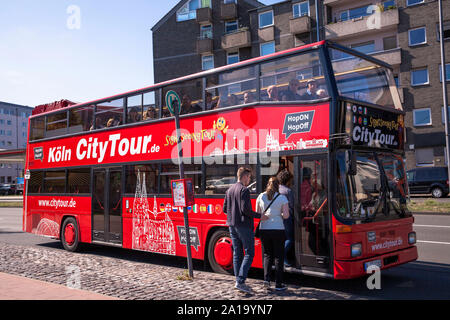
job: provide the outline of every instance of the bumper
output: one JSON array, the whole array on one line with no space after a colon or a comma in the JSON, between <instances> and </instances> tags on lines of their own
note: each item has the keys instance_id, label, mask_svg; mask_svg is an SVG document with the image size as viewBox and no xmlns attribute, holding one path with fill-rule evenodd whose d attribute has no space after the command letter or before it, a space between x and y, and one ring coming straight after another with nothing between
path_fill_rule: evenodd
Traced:
<instances>
[{"instance_id":1,"label":"bumper","mask_svg":"<svg viewBox=\"0 0 450 320\"><path fill-rule=\"evenodd\" d=\"M386 269L406 263L414 261L418 259L417 246L413 246L408 248L365 259L361 260L351 261L343 261L335 260L334 265L334 279L348 279L361 277L367 275L367 274L364 268L364 263L376 260L381 260L381 270Z\"/></svg>"}]
</instances>

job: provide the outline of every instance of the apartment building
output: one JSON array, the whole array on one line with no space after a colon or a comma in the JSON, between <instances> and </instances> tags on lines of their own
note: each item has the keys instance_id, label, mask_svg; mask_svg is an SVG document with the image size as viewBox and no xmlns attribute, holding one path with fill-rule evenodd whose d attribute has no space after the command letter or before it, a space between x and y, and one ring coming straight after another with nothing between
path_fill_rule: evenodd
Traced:
<instances>
[{"instance_id":1,"label":"apartment building","mask_svg":"<svg viewBox=\"0 0 450 320\"><path fill-rule=\"evenodd\" d=\"M0 150L10 150L25 149L27 141L28 123L28 119L31 115L33 108L29 107L0 101ZM23 171L24 167L23 163L0 163L0 183L15 183L18 176L19 177L23 177Z\"/></svg>"},{"instance_id":2,"label":"apartment building","mask_svg":"<svg viewBox=\"0 0 450 320\"><path fill-rule=\"evenodd\" d=\"M442 84L440 77L440 53L438 37L438 2L434 0L316 0L292 0L266 5L256 1L238 0L185 0L180 2L153 27L154 75L157 82L283 50L313 42L319 38L331 40L373 56L392 65L394 75L406 113L407 139L406 143L407 167L412 168L419 166L441 166L446 164L445 153L445 137L443 121ZM444 0L445 39L450 39L450 0ZM446 80L450 82L450 62L446 66ZM450 61L450 40L446 49L447 60Z\"/></svg>"},{"instance_id":3,"label":"apartment building","mask_svg":"<svg viewBox=\"0 0 450 320\"><path fill-rule=\"evenodd\" d=\"M250 26L248 10L262 6L260 2L253 0L182 0L170 11L152 28L153 36L153 46L154 76L155 82L159 82L208 69L251 58L251 47Z\"/></svg>"}]
</instances>

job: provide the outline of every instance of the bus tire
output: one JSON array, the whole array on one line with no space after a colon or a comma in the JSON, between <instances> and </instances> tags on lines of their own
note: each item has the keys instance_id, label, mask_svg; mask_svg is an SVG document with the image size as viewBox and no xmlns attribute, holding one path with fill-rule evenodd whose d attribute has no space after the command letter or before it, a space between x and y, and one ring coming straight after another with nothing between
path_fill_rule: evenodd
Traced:
<instances>
[{"instance_id":1,"label":"bus tire","mask_svg":"<svg viewBox=\"0 0 450 320\"><path fill-rule=\"evenodd\" d=\"M230 235L228 231L222 229L214 232L209 241L208 250L208 260L210 265L214 272L224 274L233 275L233 254L232 243Z\"/></svg>"},{"instance_id":2,"label":"bus tire","mask_svg":"<svg viewBox=\"0 0 450 320\"><path fill-rule=\"evenodd\" d=\"M79 234L79 230L78 225L76 219L72 217L67 217L69 218L64 219L61 231L61 241L63 246L65 250L72 252L77 252L80 248Z\"/></svg>"}]
</instances>

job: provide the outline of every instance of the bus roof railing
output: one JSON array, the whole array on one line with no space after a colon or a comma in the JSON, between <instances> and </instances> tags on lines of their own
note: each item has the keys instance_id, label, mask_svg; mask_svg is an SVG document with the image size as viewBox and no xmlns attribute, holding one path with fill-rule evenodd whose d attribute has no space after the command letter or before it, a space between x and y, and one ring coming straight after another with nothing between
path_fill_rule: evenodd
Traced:
<instances>
[{"instance_id":1,"label":"bus roof railing","mask_svg":"<svg viewBox=\"0 0 450 320\"><path fill-rule=\"evenodd\" d=\"M208 76L219 72L223 72L229 70L233 70L239 67L245 67L277 58L283 57L298 53L305 52L324 46L340 50L386 68L393 69L390 65L380 60L370 56L328 40L323 40L321 41L273 53L268 55L257 57L232 64L200 72L169 80L146 87L139 89L133 90L107 97L86 102L79 103L67 106L59 109L55 109L34 114L30 117L33 118L51 113L58 112L78 107L93 105L104 102L125 98L129 96L143 94L148 92L155 91L161 88L178 83Z\"/></svg>"}]
</instances>

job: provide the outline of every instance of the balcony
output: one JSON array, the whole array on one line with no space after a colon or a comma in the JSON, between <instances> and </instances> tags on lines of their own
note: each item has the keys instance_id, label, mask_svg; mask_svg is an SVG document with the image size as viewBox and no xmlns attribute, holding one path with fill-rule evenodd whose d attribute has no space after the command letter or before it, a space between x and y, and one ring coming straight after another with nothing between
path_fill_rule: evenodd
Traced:
<instances>
[{"instance_id":1,"label":"balcony","mask_svg":"<svg viewBox=\"0 0 450 320\"><path fill-rule=\"evenodd\" d=\"M269 26L271 27L267 27L260 29L258 29L258 34L259 42L267 42L272 41L275 39L274 30L274 26Z\"/></svg>"},{"instance_id":2,"label":"balcony","mask_svg":"<svg viewBox=\"0 0 450 320\"><path fill-rule=\"evenodd\" d=\"M356 36L361 36L382 31L395 29L399 23L399 13L397 8L375 13L369 16L362 17L340 22L328 24L325 27L325 37L330 40L339 39L339 40Z\"/></svg>"},{"instance_id":3,"label":"balcony","mask_svg":"<svg viewBox=\"0 0 450 320\"><path fill-rule=\"evenodd\" d=\"M222 36L221 43L223 49L226 50L237 49L251 46L251 38L250 31L246 29L244 29L233 33Z\"/></svg>"},{"instance_id":4,"label":"balcony","mask_svg":"<svg viewBox=\"0 0 450 320\"><path fill-rule=\"evenodd\" d=\"M299 17L290 19L290 32L293 34L297 34L306 33L310 31L310 17L308 16L301 16L303 17Z\"/></svg>"},{"instance_id":5,"label":"balcony","mask_svg":"<svg viewBox=\"0 0 450 320\"><path fill-rule=\"evenodd\" d=\"M206 23L211 23L212 21L212 9L208 7L203 7L205 8L201 8L197 9L196 15L196 19L199 24Z\"/></svg>"},{"instance_id":6,"label":"balcony","mask_svg":"<svg viewBox=\"0 0 450 320\"><path fill-rule=\"evenodd\" d=\"M213 39L207 38L201 38L197 40L197 54L213 53Z\"/></svg>"},{"instance_id":7,"label":"balcony","mask_svg":"<svg viewBox=\"0 0 450 320\"><path fill-rule=\"evenodd\" d=\"M323 3L323 5L326 5L332 7L337 6L341 6L347 4L356 2L353 0L324 0Z\"/></svg>"},{"instance_id":8,"label":"balcony","mask_svg":"<svg viewBox=\"0 0 450 320\"><path fill-rule=\"evenodd\" d=\"M397 66L400 65L402 61L401 56L401 48L397 48L395 49L388 50L377 52L376 52L370 55L373 56L373 57L383 61L393 66Z\"/></svg>"},{"instance_id":9,"label":"balcony","mask_svg":"<svg viewBox=\"0 0 450 320\"><path fill-rule=\"evenodd\" d=\"M237 18L237 4L235 3L221 3L220 18L222 20L232 20Z\"/></svg>"}]
</instances>

